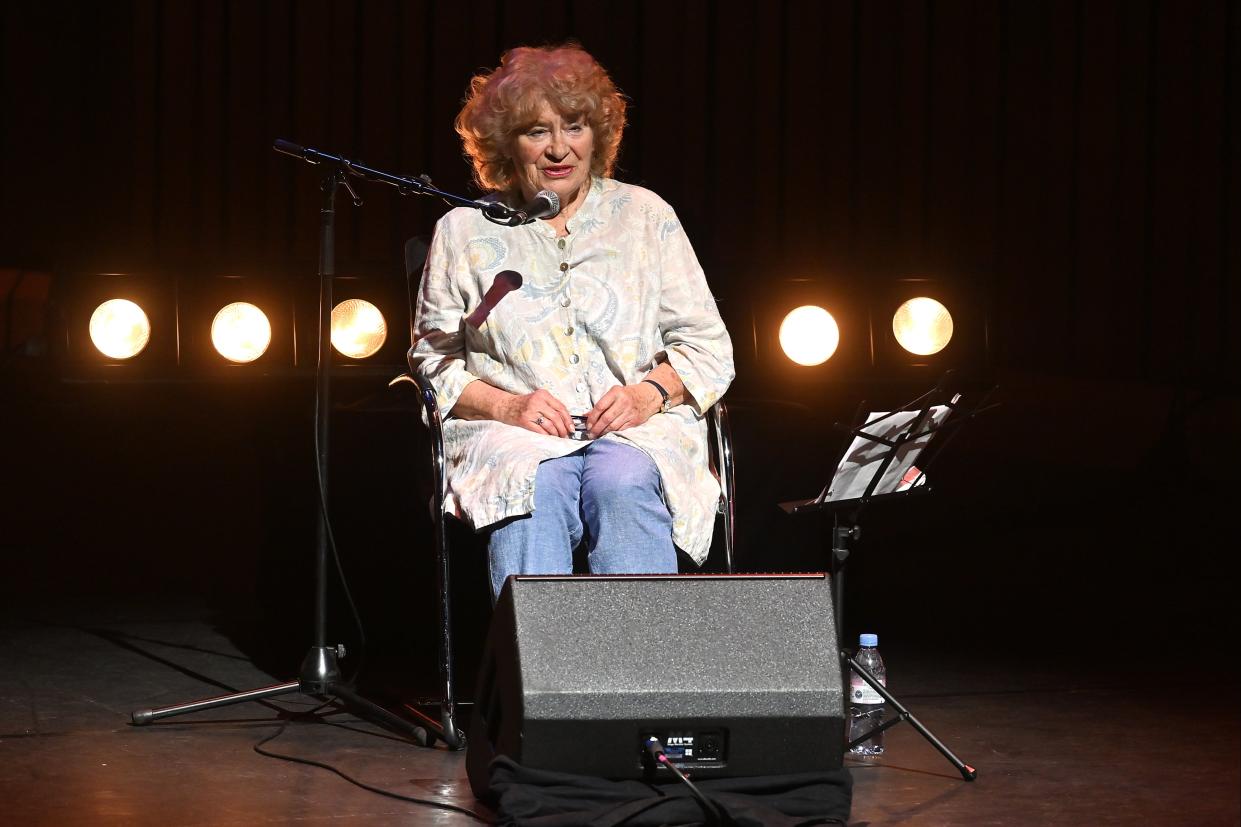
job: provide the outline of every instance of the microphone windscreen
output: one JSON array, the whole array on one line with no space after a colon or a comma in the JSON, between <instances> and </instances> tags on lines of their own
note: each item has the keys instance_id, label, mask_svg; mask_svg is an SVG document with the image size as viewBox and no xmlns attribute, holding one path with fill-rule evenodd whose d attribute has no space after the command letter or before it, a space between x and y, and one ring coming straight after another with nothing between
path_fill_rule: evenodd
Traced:
<instances>
[{"instance_id":1,"label":"microphone windscreen","mask_svg":"<svg viewBox=\"0 0 1241 827\"><path fill-rule=\"evenodd\" d=\"M507 292L518 289L523 285L523 278L520 273L510 270L504 270L497 274L493 282L493 291L500 284L507 284Z\"/></svg>"},{"instance_id":2,"label":"microphone windscreen","mask_svg":"<svg viewBox=\"0 0 1241 827\"><path fill-rule=\"evenodd\" d=\"M544 189L540 191L536 196L536 200L543 199L547 201L549 205L548 211L539 217L546 218L552 218L559 214L561 208L559 196L553 191Z\"/></svg>"},{"instance_id":3,"label":"microphone windscreen","mask_svg":"<svg viewBox=\"0 0 1241 827\"><path fill-rule=\"evenodd\" d=\"M494 278L492 285L485 294L481 303L465 320L476 329L481 326L493 308L509 293L520 288L523 282L523 277L515 271L509 270L500 271Z\"/></svg>"},{"instance_id":4,"label":"microphone windscreen","mask_svg":"<svg viewBox=\"0 0 1241 827\"><path fill-rule=\"evenodd\" d=\"M275 139L273 147L276 151L296 157L303 157L305 153L304 147L283 139Z\"/></svg>"}]
</instances>

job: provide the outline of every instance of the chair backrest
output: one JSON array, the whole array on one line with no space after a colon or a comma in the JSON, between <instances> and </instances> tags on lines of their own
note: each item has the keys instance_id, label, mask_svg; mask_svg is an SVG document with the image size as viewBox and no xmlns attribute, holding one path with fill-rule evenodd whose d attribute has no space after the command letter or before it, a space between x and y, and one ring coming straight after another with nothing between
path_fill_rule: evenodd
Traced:
<instances>
[{"instance_id":1,"label":"chair backrest","mask_svg":"<svg viewBox=\"0 0 1241 827\"><path fill-rule=\"evenodd\" d=\"M404 248L405 270L407 289L407 304L411 346L414 341L414 313L421 276L429 251L429 244L424 236L415 236L407 240Z\"/></svg>"}]
</instances>

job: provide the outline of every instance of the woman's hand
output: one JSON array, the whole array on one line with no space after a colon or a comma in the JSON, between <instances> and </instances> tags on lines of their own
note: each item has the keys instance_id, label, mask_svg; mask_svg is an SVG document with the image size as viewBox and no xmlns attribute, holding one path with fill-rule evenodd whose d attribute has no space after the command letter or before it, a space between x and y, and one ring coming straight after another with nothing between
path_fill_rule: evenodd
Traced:
<instances>
[{"instance_id":1,"label":"woman's hand","mask_svg":"<svg viewBox=\"0 0 1241 827\"><path fill-rule=\"evenodd\" d=\"M561 437L568 437L573 431L572 419L566 407L550 393L542 388L529 394L521 395L507 395L498 401L493 419L535 432Z\"/></svg>"},{"instance_id":2,"label":"woman's hand","mask_svg":"<svg viewBox=\"0 0 1241 827\"><path fill-rule=\"evenodd\" d=\"M644 381L634 385L613 387L606 392L587 415L586 419L589 437L593 439L610 432L622 430L642 424L659 411L662 405L662 396L654 386Z\"/></svg>"},{"instance_id":3,"label":"woman's hand","mask_svg":"<svg viewBox=\"0 0 1241 827\"><path fill-rule=\"evenodd\" d=\"M476 380L466 385L452 410L452 415L466 420L494 420L542 434L566 437L572 433L573 426L571 417L566 407L547 390L540 389L528 394L521 395L509 393L480 380Z\"/></svg>"}]
</instances>

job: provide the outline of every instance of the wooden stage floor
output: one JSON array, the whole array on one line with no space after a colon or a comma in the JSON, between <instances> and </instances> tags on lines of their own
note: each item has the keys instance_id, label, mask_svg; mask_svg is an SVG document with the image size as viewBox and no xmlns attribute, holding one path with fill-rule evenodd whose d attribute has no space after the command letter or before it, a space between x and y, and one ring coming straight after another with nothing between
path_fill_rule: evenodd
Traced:
<instances>
[{"instance_id":1,"label":"wooden stage floor","mask_svg":"<svg viewBox=\"0 0 1241 827\"><path fill-rule=\"evenodd\" d=\"M290 676L266 674L194 609L79 609L71 611L10 610L0 618L0 647L7 665L0 673L0 821L13 825L100 825L411 824L462 825L479 823L467 815L382 797L321 769L260 756L252 747L284 724L290 712L307 712L315 703L296 695L268 705L250 703L137 728L129 725L129 711L284 681ZM1211 672L1177 664L1163 652L1080 671L1063 658L993 654L983 660L952 652L904 651L894 643L883 646L895 692L936 734L979 771L977 782L967 783L906 723L889 731L887 755L872 763L848 761L855 779L852 825L1241 825L1241 763L1236 653L1227 653L1225 667ZM405 795L487 812L473 800L464 777L463 754L414 747L343 712L316 723L292 722L266 749L332 765L366 784Z\"/></svg>"}]
</instances>

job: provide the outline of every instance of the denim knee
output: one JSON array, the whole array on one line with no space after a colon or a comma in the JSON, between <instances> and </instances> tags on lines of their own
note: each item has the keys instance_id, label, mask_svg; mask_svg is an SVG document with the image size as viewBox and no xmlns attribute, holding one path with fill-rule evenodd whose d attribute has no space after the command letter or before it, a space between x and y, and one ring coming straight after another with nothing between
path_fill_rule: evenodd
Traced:
<instances>
[{"instance_id":1,"label":"denim knee","mask_svg":"<svg viewBox=\"0 0 1241 827\"><path fill-rule=\"evenodd\" d=\"M612 503L629 501L636 496L654 495L662 499L662 490L660 474L653 460L638 448L614 443L605 443L606 449L595 451L588 455L582 481L582 501L590 500L595 506L606 506Z\"/></svg>"}]
</instances>

